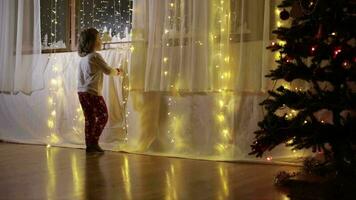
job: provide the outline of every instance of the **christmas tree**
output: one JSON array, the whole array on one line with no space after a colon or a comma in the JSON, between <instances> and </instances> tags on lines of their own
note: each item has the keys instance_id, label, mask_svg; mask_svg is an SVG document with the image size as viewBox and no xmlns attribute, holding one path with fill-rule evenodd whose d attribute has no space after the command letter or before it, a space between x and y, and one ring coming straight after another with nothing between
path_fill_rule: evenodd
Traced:
<instances>
[{"instance_id":1,"label":"christmas tree","mask_svg":"<svg viewBox=\"0 0 356 200\"><path fill-rule=\"evenodd\" d=\"M260 129L255 132L255 142L251 145L252 150L251 154L260 157L266 152L281 144L285 144L295 150L308 149L322 153L325 159L325 163L331 164L337 174L355 174L356 164L355 148L356 144L356 52L355 47L356 17L355 0L283 0L279 6L281 19L286 20L290 18L292 24L288 27L280 27L272 32L276 35L276 40L267 48L274 52L279 52L280 56L276 61L277 67L266 76L277 83L286 83L276 87L269 91L269 97L261 103L266 112L263 120L258 123ZM298 81L301 87L293 88L284 86Z\"/></svg>"}]
</instances>

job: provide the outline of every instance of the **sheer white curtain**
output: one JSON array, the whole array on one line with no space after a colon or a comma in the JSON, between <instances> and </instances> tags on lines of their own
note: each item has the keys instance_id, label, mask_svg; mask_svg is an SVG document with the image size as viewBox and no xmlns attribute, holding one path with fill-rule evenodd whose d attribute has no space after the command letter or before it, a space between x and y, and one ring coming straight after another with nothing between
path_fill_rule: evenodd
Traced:
<instances>
[{"instance_id":1,"label":"sheer white curtain","mask_svg":"<svg viewBox=\"0 0 356 200\"><path fill-rule=\"evenodd\" d=\"M207 47L209 40L209 1L204 0L188 1L161 1L163 0L149 1L144 0L135 2L136 4L134 24L135 28L140 29L140 33L134 34L135 40L143 40L148 43L144 50L140 49L147 55L147 59L143 61L145 68L142 72L144 79L144 88L146 91L151 90L161 91L170 90L174 87L184 90L209 90L209 79L205 78L209 76L208 56L209 52Z\"/></svg>"},{"instance_id":2,"label":"sheer white curtain","mask_svg":"<svg viewBox=\"0 0 356 200\"><path fill-rule=\"evenodd\" d=\"M42 90L34 92L30 95L20 93L16 95L11 95L0 93L0 140L15 142L19 142L41 144L50 144L56 146L82 147L84 143L84 118L77 95L77 75L80 58L77 52L65 52L67 53L49 54L41 54L39 67L46 69L43 74L46 87ZM100 141L105 146L118 147L117 141L124 140L126 136L125 131L122 129L124 121L122 87L121 81L125 80L120 77L104 76L104 84L103 95L106 101L109 112L109 121L103 134ZM127 67L127 61L130 50L114 49L100 52L103 56L110 66L119 66L125 71Z\"/></svg>"},{"instance_id":3,"label":"sheer white curtain","mask_svg":"<svg viewBox=\"0 0 356 200\"><path fill-rule=\"evenodd\" d=\"M43 71L40 67L36 68L38 57L41 52L40 19L40 0L1 0L0 3L0 66L0 92L11 93L22 92L28 94L43 87Z\"/></svg>"},{"instance_id":4,"label":"sheer white curtain","mask_svg":"<svg viewBox=\"0 0 356 200\"><path fill-rule=\"evenodd\" d=\"M105 77L103 93L109 108L109 122L100 140L101 145L107 149L168 156L217 160L256 160L256 158L248 155L258 121L262 119L263 113L259 103L266 97L264 91L267 85L263 76L269 68L272 58L265 49L270 37L270 17L276 13L270 11L270 0L134 0L133 42L131 49L105 51L101 52L110 65L115 66L122 64L125 72L125 77ZM83 147L84 139L83 118L76 93L77 69L79 58L76 52L41 56L43 61L49 60L45 73L45 89L28 96L22 94L16 95L0 94L0 122L0 139L11 141L49 144L60 146ZM304 152L293 153L289 148L280 147L264 156L296 158ZM126 68L126 62L129 58L131 62Z\"/></svg>"},{"instance_id":5,"label":"sheer white curtain","mask_svg":"<svg viewBox=\"0 0 356 200\"><path fill-rule=\"evenodd\" d=\"M260 92L265 89L266 85L264 77L268 69L269 62L265 48L269 42L270 30L270 0L264 0L146 0L136 0L134 4L133 35L134 41L132 73L133 79L132 84L133 88L148 91L219 91L223 90Z\"/></svg>"},{"instance_id":6,"label":"sheer white curtain","mask_svg":"<svg viewBox=\"0 0 356 200\"><path fill-rule=\"evenodd\" d=\"M254 131L258 129L257 124L263 117L263 111L259 104L266 96L265 90L269 87L269 83L264 76L272 66L273 57L265 48L270 41L270 34L273 27L270 22L275 14L275 10L270 11L274 6L270 0L135 0L134 4L133 29L133 42L130 72L130 89L128 121L128 144L141 152L197 158L244 160L253 160L253 157L248 155L254 136ZM290 150L282 147L265 155L282 157L296 156L301 154L292 154Z\"/></svg>"}]
</instances>

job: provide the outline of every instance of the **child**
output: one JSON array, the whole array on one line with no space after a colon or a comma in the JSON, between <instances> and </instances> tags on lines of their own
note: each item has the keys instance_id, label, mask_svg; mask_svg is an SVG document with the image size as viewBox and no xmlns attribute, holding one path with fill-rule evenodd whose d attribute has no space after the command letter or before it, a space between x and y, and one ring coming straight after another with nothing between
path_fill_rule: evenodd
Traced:
<instances>
[{"instance_id":1,"label":"child","mask_svg":"<svg viewBox=\"0 0 356 200\"><path fill-rule=\"evenodd\" d=\"M108 112L103 96L102 98L103 76L103 72L107 75L119 75L121 70L109 67L100 54L95 51L102 49L101 48L102 44L99 33L96 29L92 28L84 30L80 33L78 51L78 53L81 58L79 66L78 83L78 93L79 99L85 118L85 132L86 152L104 152L98 144L99 138L108 120Z\"/></svg>"}]
</instances>

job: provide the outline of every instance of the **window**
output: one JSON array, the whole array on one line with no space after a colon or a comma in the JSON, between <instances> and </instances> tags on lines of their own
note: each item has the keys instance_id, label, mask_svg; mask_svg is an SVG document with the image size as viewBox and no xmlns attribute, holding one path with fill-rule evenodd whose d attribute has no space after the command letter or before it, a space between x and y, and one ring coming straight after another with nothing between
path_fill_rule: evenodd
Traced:
<instances>
[{"instance_id":1,"label":"window","mask_svg":"<svg viewBox=\"0 0 356 200\"><path fill-rule=\"evenodd\" d=\"M42 48L43 50L56 49L66 49L69 45L69 39L68 35L69 27L69 18L67 17L69 14L69 0L41 0L40 4L41 20L41 30Z\"/></svg>"},{"instance_id":2,"label":"window","mask_svg":"<svg viewBox=\"0 0 356 200\"><path fill-rule=\"evenodd\" d=\"M79 0L79 6L78 22L80 29L91 27L96 27L99 31L100 29L103 33L108 32L110 37L114 37L116 39L121 39L129 37L129 33L131 29L131 18L132 14L131 10L132 6L132 1L124 0L104 0L98 1L90 0L92 1L84 0Z\"/></svg>"},{"instance_id":3,"label":"window","mask_svg":"<svg viewBox=\"0 0 356 200\"><path fill-rule=\"evenodd\" d=\"M132 0L41 0L41 26L42 48L44 52L61 51L72 51L76 50L77 37L79 32L85 28L93 27L99 30L103 35L103 39L104 43L114 43L131 40L130 34L131 30L132 12Z\"/></svg>"}]
</instances>

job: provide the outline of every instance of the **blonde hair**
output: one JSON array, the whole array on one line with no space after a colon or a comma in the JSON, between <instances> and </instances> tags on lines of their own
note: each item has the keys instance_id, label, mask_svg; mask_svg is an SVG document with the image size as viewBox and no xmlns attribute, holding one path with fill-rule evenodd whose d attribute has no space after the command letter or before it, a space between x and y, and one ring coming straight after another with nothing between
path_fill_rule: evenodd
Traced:
<instances>
[{"instance_id":1,"label":"blonde hair","mask_svg":"<svg viewBox=\"0 0 356 200\"><path fill-rule=\"evenodd\" d=\"M83 57L94 51L96 39L98 37L99 31L98 31L94 28L88 28L81 31L78 42L78 53L80 57Z\"/></svg>"}]
</instances>

